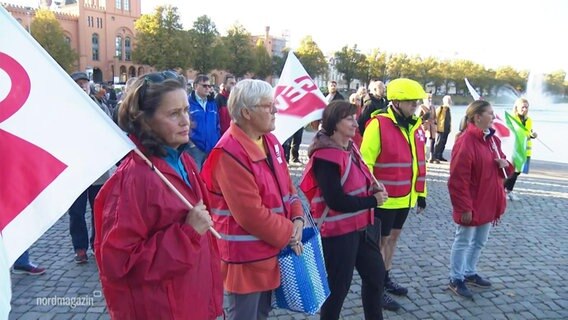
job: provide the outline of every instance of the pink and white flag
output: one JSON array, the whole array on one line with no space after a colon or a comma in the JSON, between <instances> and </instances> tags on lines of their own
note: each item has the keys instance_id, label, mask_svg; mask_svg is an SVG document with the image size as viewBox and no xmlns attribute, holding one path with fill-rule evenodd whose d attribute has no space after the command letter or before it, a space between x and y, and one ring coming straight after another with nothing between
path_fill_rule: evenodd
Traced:
<instances>
[{"instance_id":1,"label":"pink and white flag","mask_svg":"<svg viewBox=\"0 0 568 320\"><path fill-rule=\"evenodd\" d=\"M298 130L310 122L321 119L323 111L327 104L325 98L313 80L308 74L295 55L291 51L288 56L278 83L275 89L275 104L278 111L275 124L276 128L273 133L282 144Z\"/></svg>"},{"instance_id":2,"label":"pink and white flag","mask_svg":"<svg viewBox=\"0 0 568 320\"><path fill-rule=\"evenodd\" d=\"M83 191L122 157L134 148L133 144L112 121L79 87L70 77L4 8L0 6L0 94L0 232L4 245L0 247L0 264L4 255L9 266L65 213L73 202ZM0 305L0 316L6 313L10 306ZM10 286L9 282L1 281L0 292ZM0 273L5 271L5 266L1 266ZM6 302L0 298L0 303Z\"/></svg>"}]
</instances>

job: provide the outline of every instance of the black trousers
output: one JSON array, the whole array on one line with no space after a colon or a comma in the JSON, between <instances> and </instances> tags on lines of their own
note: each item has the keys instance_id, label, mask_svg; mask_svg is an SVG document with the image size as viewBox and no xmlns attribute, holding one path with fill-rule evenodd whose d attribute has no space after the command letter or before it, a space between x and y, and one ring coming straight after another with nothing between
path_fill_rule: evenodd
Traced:
<instances>
[{"instance_id":1,"label":"black trousers","mask_svg":"<svg viewBox=\"0 0 568 320\"><path fill-rule=\"evenodd\" d=\"M302 127L296 132L287 140L286 141L283 146L285 152L285 156L287 161L292 161L299 160L299 150L302 139L303 133L304 128Z\"/></svg>"},{"instance_id":2,"label":"black trousers","mask_svg":"<svg viewBox=\"0 0 568 320\"><path fill-rule=\"evenodd\" d=\"M438 132L435 145L435 154L434 152L435 159L441 159L443 158L443 154L446 145L449 132L444 132L442 133Z\"/></svg>"},{"instance_id":3,"label":"black trousers","mask_svg":"<svg viewBox=\"0 0 568 320\"><path fill-rule=\"evenodd\" d=\"M521 173L519 172L514 172L513 174L508 177L505 181L504 186L508 191L513 191L514 186L518 177Z\"/></svg>"},{"instance_id":4,"label":"black trousers","mask_svg":"<svg viewBox=\"0 0 568 320\"><path fill-rule=\"evenodd\" d=\"M382 308L385 268L378 243L380 236L380 225L376 224L364 231L357 231L339 236L322 238L323 250L328 277L328 281L331 293L321 309L320 319L339 319L342 307L351 285L354 269L356 268L362 280L362 286L361 293L365 319L370 320L383 319Z\"/></svg>"}]
</instances>

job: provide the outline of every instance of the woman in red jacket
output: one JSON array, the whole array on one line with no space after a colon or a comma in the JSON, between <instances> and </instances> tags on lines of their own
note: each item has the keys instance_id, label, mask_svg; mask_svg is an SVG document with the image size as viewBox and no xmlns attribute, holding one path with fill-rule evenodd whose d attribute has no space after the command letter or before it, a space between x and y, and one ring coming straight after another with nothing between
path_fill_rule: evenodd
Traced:
<instances>
[{"instance_id":1,"label":"woman in red jacket","mask_svg":"<svg viewBox=\"0 0 568 320\"><path fill-rule=\"evenodd\" d=\"M472 294L465 283L484 288L490 287L491 283L478 275L476 267L480 256L481 250L486 244L492 223L496 223L505 211L506 204L503 186L503 180L506 176L505 170L512 168L501 149L501 141L494 135L495 131L491 127L494 117L492 106L486 101L477 100L471 103L466 110L465 128L460 128L462 132L458 135L452 151L448 187L453 208L453 220L458 224L451 252L450 265L450 289L458 295L471 298Z\"/></svg>"},{"instance_id":2,"label":"woman in red jacket","mask_svg":"<svg viewBox=\"0 0 568 320\"><path fill-rule=\"evenodd\" d=\"M220 270L220 261L216 244L208 229L213 224L206 207L208 201L206 189L198 175L195 164L189 155L182 151L189 138L190 125L185 79L172 72L151 73L139 78L128 92L120 107L118 119L120 127L127 132L140 149L195 208L189 210L134 151L127 155L116 172L103 187L97 196L94 209L96 229L95 253L108 310L112 319L214 319L222 314L222 282Z\"/></svg>"}]
</instances>

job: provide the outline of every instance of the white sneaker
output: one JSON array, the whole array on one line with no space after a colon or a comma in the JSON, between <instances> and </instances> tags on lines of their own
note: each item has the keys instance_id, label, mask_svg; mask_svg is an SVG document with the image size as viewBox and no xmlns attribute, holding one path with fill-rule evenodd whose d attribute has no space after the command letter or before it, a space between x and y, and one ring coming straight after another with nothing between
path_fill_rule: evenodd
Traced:
<instances>
[{"instance_id":1,"label":"white sneaker","mask_svg":"<svg viewBox=\"0 0 568 320\"><path fill-rule=\"evenodd\" d=\"M507 196L509 200L514 201L518 201L521 199L514 193L512 192L514 191L509 191L511 192L508 192Z\"/></svg>"}]
</instances>

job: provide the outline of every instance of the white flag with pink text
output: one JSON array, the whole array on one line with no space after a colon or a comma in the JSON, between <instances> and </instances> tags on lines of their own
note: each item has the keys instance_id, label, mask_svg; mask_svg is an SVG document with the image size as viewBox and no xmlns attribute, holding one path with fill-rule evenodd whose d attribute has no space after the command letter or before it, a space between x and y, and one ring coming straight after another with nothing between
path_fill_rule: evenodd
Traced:
<instances>
[{"instance_id":1,"label":"white flag with pink text","mask_svg":"<svg viewBox=\"0 0 568 320\"><path fill-rule=\"evenodd\" d=\"M288 56L278 83L275 89L275 104L278 111L275 124L276 128L273 133L282 144L298 130L313 121L321 119L323 111L327 104L325 98L314 81L308 74L295 55L291 51Z\"/></svg>"}]
</instances>

